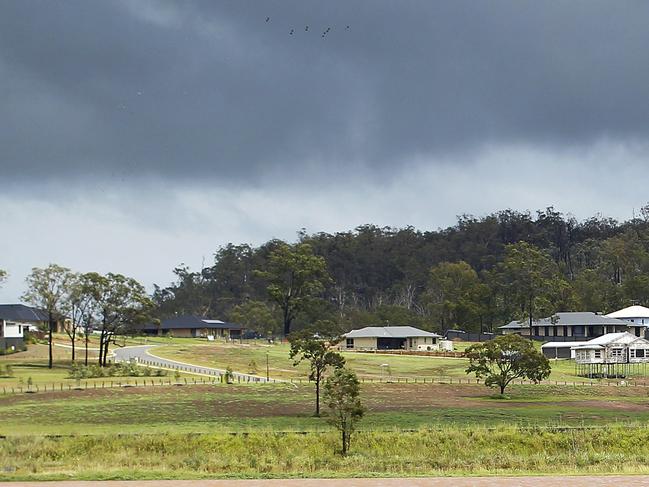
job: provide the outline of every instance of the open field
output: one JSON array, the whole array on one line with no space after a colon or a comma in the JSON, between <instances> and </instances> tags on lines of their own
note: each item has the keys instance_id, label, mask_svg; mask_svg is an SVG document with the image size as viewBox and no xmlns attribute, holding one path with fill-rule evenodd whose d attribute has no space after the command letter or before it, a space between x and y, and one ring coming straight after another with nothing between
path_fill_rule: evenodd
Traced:
<instances>
[{"instance_id":1,"label":"open field","mask_svg":"<svg viewBox=\"0 0 649 487\"><path fill-rule=\"evenodd\" d=\"M254 367L261 376L265 374L267 357L271 377L284 379L299 378L306 378L308 374L308 366L304 363L295 368L289 356L289 346L285 344L269 345L263 342L235 343L228 344L221 342L209 343L194 339L175 339L175 343L168 343L157 347L150 352L154 355L173 360L217 368L223 368L230 366L234 370L242 372L251 372ZM431 378L467 378L466 369L468 361L462 358L430 357L374 353L342 352L349 366L362 378L371 379L427 377ZM574 375L574 362L563 360L551 361L552 371L549 381L582 381L587 380ZM642 376L634 379L643 380ZM382 367L385 363L390 367Z\"/></svg>"},{"instance_id":2,"label":"open field","mask_svg":"<svg viewBox=\"0 0 649 487\"><path fill-rule=\"evenodd\" d=\"M499 398L482 385L378 383L363 385L362 398L369 411L359 426L359 433L352 444L352 454L345 459L335 454L338 438L324 418L313 418L313 387L308 385L275 384L213 385L71 391L0 396L0 463L7 479L120 478L292 477L518 474L549 473L649 473L645 460L649 452L649 399L645 388L612 386L512 386L509 399Z\"/></svg>"},{"instance_id":3,"label":"open field","mask_svg":"<svg viewBox=\"0 0 649 487\"><path fill-rule=\"evenodd\" d=\"M233 432L266 430L277 431L315 431L328 430L329 426L323 419L312 417L314 404L313 386L282 384L254 385L230 385L218 384L117 389L97 389L0 396L1 435L138 433L171 432ZM480 385L401 384L364 384L363 400L369 410L360 427L367 430L384 430L428 428L443 425L575 425L649 421L649 400L646 389L629 387L513 386L510 392L510 399L498 399L492 396L493 391Z\"/></svg>"}]
</instances>

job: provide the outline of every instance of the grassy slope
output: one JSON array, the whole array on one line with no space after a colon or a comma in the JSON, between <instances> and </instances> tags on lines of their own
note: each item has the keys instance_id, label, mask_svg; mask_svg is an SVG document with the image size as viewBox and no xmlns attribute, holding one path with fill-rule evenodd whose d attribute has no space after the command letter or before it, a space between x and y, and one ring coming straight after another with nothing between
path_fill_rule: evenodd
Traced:
<instances>
[{"instance_id":1,"label":"grassy slope","mask_svg":"<svg viewBox=\"0 0 649 487\"><path fill-rule=\"evenodd\" d=\"M193 339L176 339L171 343L165 343L151 351L158 356L179 361L220 368L230 367L234 370L242 372L251 372L255 369L258 374L265 374L267 355L271 377L280 378L306 378L309 371L305 363L296 368L288 357L289 347L285 344L269 345L262 342L255 342L240 344L209 343ZM454 358L411 356L343 352L349 366L355 370L360 377L369 378L387 377L387 368L380 366L387 363L393 377L467 378L466 372L467 360ZM550 381L564 381L585 380L575 376L572 361L552 361L552 373ZM257 367L250 367L253 362Z\"/></svg>"},{"instance_id":2,"label":"grassy slope","mask_svg":"<svg viewBox=\"0 0 649 487\"><path fill-rule=\"evenodd\" d=\"M375 384L363 386L363 399L369 411L354 442L352 455L344 459L334 454L338 439L324 418L312 418L312 387L275 385L161 387L153 389L108 390L0 397L1 435L9 435L0 441L0 465L15 468L15 472L7 471L4 478L159 478L293 476L411 475L579 472L648 472L645 459L649 453L649 428L637 425L649 420L646 391L640 388L598 387L514 386L509 400L496 399L482 386ZM567 425L600 425L604 428L590 431L566 429ZM44 433L70 435L62 437L43 437ZM304 434L278 432L308 431ZM249 432L234 436L229 432Z\"/></svg>"}]
</instances>

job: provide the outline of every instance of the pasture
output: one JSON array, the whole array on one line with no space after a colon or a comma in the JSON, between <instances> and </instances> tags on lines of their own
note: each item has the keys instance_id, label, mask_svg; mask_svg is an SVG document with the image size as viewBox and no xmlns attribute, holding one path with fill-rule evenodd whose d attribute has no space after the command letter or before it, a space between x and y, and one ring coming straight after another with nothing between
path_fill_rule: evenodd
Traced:
<instances>
[{"instance_id":1,"label":"pasture","mask_svg":"<svg viewBox=\"0 0 649 487\"><path fill-rule=\"evenodd\" d=\"M486 387L474 384L364 384L362 394L368 411L353 442L351 455L343 458L335 454L338 438L325 418L313 418L313 387L284 384L174 386L7 395L0 397L0 461L7 479L252 477L391 475L513 474L561 472L646 472L649 430L649 402L644 388L614 386L608 387L512 386L509 399L496 398Z\"/></svg>"}]
</instances>

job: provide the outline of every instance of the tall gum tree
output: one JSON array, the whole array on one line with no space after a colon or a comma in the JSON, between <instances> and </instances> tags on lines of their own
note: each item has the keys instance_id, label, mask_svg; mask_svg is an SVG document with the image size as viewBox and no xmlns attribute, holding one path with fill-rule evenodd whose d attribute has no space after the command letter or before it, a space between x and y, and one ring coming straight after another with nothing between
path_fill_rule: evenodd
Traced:
<instances>
[{"instance_id":1,"label":"tall gum tree","mask_svg":"<svg viewBox=\"0 0 649 487\"><path fill-rule=\"evenodd\" d=\"M256 274L268 282L267 291L270 299L278 305L282 312L283 331L285 337L290 334L292 324L298 312L306 306L309 300L315 298L324 291L325 285L330 280L324 258L320 256L314 255L311 245L303 243L291 245L282 242L271 253L265 270L258 270Z\"/></svg>"},{"instance_id":2,"label":"tall gum tree","mask_svg":"<svg viewBox=\"0 0 649 487\"><path fill-rule=\"evenodd\" d=\"M26 278L27 290L21 299L43 310L48 314L48 345L49 353L48 366L51 370L53 366L53 334L55 322L63 317L62 303L63 299L69 288L73 275L70 269L55 264L51 264L45 268L33 268L31 272Z\"/></svg>"}]
</instances>

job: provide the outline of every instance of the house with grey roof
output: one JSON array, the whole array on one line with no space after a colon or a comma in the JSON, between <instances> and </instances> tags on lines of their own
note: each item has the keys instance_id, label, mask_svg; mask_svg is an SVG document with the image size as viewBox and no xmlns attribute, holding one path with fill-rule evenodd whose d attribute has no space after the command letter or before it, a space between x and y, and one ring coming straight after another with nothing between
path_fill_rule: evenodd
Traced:
<instances>
[{"instance_id":1,"label":"house with grey roof","mask_svg":"<svg viewBox=\"0 0 649 487\"><path fill-rule=\"evenodd\" d=\"M415 350L428 349L433 350L439 348L439 341L442 337L438 334L422 330L411 326L370 326L353 330L343 335L345 339L341 344L340 348L346 350Z\"/></svg>"},{"instance_id":2,"label":"house with grey roof","mask_svg":"<svg viewBox=\"0 0 649 487\"><path fill-rule=\"evenodd\" d=\"M47 313L39 309L21 304L0 304L0 351L24 349L24 335L30 328L37 329L43 329L47 327L48 319Z\"/></svg>"},{"instance_id":3,"label":"house with grey roof","mask_svg":"<svg viewBox=\"0 0 649 487\"><path fill-rule=\"evenodd\" d=\"M227 339L237 339L241 338L243 327L237 324L225 322L217 319L211 319L193 315L185 315L170 318L163 320L158 324L149 324L142 326L141 331L146 334L163 335L171 335L175 337L215 337Z\"/></svg>"},{"instance_id":4,"label":"house with grey roof","mask_svg":"<svg viewBox=\"0 0 649 487\"><path fill-rule=\"evenodd\" d=\"M597 337L610 333L630 331L636 333L632 323L603 315L590 312L560 312L550 317L533 321L531 328L528 322L512 322L498 328L504 333L516 333L544 340L559 337L565 341L580 340Z\"/></svg>"}]
</instances>

